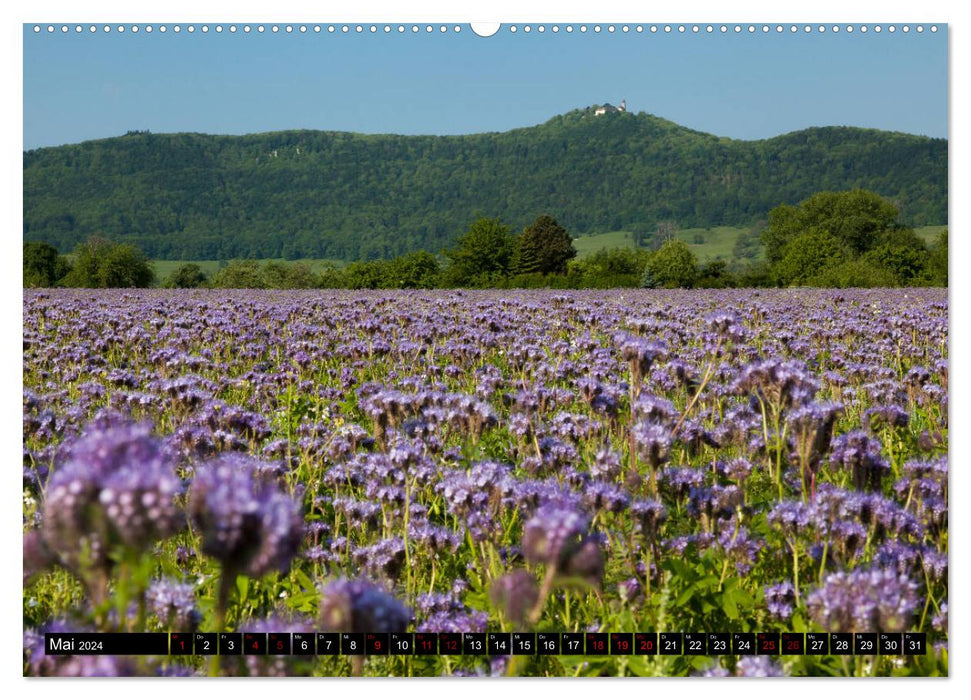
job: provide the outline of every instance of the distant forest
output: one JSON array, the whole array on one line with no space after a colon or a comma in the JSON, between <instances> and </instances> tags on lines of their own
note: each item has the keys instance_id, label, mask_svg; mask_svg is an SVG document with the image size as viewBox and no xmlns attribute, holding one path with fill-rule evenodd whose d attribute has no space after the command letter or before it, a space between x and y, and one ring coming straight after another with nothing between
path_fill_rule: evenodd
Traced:
<instances>
[{"instance_id":1,"label":"distant forest","mask_svg":"<svg viewBox=\"0 0 971 700\"><path fill-rule=\"evenodd\" d=\"M505 132L458 136L408 136L299 131L233 136L133 132L121 137L24 152L24 241L48 242L63 252L95 235L136 246L150 258L174 260L257 258L370 260L387 259L417 250L439 251L452 246L473 219L496 216L519 231L541 212L550 212L574 235L620 230L651 231L664 221L684 228L752 224L780 204L798 202L819 191L867 188L899 206L901 224L916 226L947 223L947 140L847 127L814 128L760 141L732 140L694 131L648 114L610 113L596 117L589 107L555 117L542 125Z\"/></svg>"}]
</instances>

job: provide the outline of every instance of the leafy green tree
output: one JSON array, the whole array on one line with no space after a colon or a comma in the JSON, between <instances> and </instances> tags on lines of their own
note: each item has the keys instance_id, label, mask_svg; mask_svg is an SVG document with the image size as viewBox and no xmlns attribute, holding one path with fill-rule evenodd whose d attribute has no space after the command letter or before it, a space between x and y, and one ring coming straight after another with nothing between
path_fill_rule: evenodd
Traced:
<instances>
[{"instance_id":1,"label":"leafy green tree","mask_svg":"<svg viewBox=\"0 0 971 700\"><path fill-rule=\"evenodd\" d=\"M823 269L807 282L812 286L843 288L859 287L866 288L896 286L897 281L893 274L887 270L876 266L858 257Z\"/></svg>"},{"instance_id":2,"label":"leafy green tree","mask_svg":"<svg viewBox=\"0 0 971 700\"><path fill-rule=\"evenodd\" d=\"M260 272L264 288L271 289L308 289L316 287L319 281L313 272L309 264L297 262L289 263L271 261L264 264Z\"/></svg>"},{"instance_id":3,"label":"leafy green tree","mask_svg":"<svg viewBox=\"0 0 971 700\"><path fill-rule=\"evenodd\" d=\"M74 266L64 279L65 286L94 288L131 287L149 287L155 280L154 272L145 255L140 250L129 244L115 243L101 237L92 237L78 245L74 253Z\"/></svg>"},{"instance_id":4,"label":"leafy green tree","mask_svg":"<svg viewBox=\"0 0 971 700\"><path fill-rule=\"evenodd\" d=\"M667 288L690 288L695 282L699 273L696 258L686 243L676 239L672 239L663 244L651 257L647 263L646 269L650 272L658 287Z\"/></svg>"},{"instance_id":5,"label":"leafy green tree","mask_svg":"<svg viewBox=\"0 0 971 700\"><path fill-rule=\"evenodd\" d=\"M326 289L337 289L348 288L347 279L344 270L339 268L334 263L328 263L322 266L318 280L318 287Z\"/></svg>"},{"instance_id":6,"label":"leafy green tree","mask_svg":"<svg viewBox=\"0 0 971 700\"><path fill-rule=\"evenodd\" d=\"M387 270L389 286L396 288L414 289L423 288L434 288L438 286L440 275L440 267L438 259L427 251L420 250L391 260Z\"/></svg>"},{"instance_id":7,"label":"leafy green tree","mask_svg":"<svg viewBox=\"0 0 971 700\"><path fill-rule=\"evenodd\" d=\"M59 254L57 248L46 243L38 242L28 242L23 244L23 287L52 287L57 281Z\"/></svg>"},{"instance_id":8,"label":"leafy green tree","mask_svg":"<svg viewBox=\"0 0 971 700\"><path fill-rule=\"evenodd\" d=\"M518 240L499 219L481 218L472 224L466 233L459 238L456 247L445 252L450 261L447 273L447 282L459 286L491 286L510 274Z\"/></svg>"},{"instance_id":9,"label":"leafy green tree","mask_svg":"<svg viewBox=\"0 0 971 700\"><path fill-rule=\"evenodd\" d=\"M783 204L772 209L769 213L768 224L761 232L761 239L765 250L766 258L770 264L775 264L781 261L784 256L787 244L800 233L804 232L806 228L802 222L799 208L791 205Z\"/></svg>"},{"instance_id":10,"label":"leafy green tree","mask_svg":"<svg viewBox=\"0 0 971 700\"><path fill-rule=\"evenodd\" d=\"M208 281L208 277L199 265L195 263L187 263L181 265L172 272L166 279L162 286L169 288L196 288L205 286Z\"/></svg>"},{"instance_id":11,"label":"leafy green tree","mask_svg":"<svg viewBox=\"0 0 971 700\"><path fill-rule=\"evenodd\" d=\"M115 244L107 251L100 265L100 287L149 287L155 280L154 271L147 258L140 250L129 244Z\"/></svg>"},{"instance_id":12,"label":"leafy green tree","mask_svg":"<svg viewBox=\"0 0 971 700\"><path fill-rule=\"evenodd\" d=\"M898 226L897 221L900 212L895 205L871 191L857 189L843 192L820 192L801 202L797 207L783 205L770 210L768 227L762 232L762 240L765 246L767 259L772 263L777 263L785 257L787 246L798 236L809 231L820 231L828 233L849 250L852 255L861 255L876 246L885 232Z\"/></svg>"},{"instance_id":13,"label":"leafy green tree","mask_svg":"<svg viewBox=\"0 0 971 700\"><path fill-rule=\"evenodd\" d=\"M96 236L91 236L84 242L80 243L75 247L73 264L70 272L63 280L64 285L68 287L78 287L95 288L100 286L99 281L99 258L101 254L110 244L106 239Z\"/></svg>"},{"instance_id":14,"label":"leafy green tree","mask_svg":"<svg viewBox=\"0 0 971 700\"><path fill-rule=\"evenodd\" d=\"M698 288L720 289L734 287L736 284L735 280L728 270L727 262L723 260L714 260L701 267L698 278L693 285Z\"/></svg>"},{"instance_id":15,"label":"leafy green tree","mask_svg":"<svg viewBox=\"0 0 971 700\"><path fill-rule=\"evenodd\" d=\"M911 285L925 283L927 276L925 271L931 257L926 244L910 228L896 227L884 232L875 246L861 257L872 265L888 270L896 279L899 285Z\"/></svg>"},{"instance_id":16,"label":"leafy green tree","mask_svg":"<svg viewBox=\"0 0 971 700\"><path fill-rule=\"evenodd\" d=\"M347 288L354 289L377 289L386 287L389 276L388 272L389 262L384 260L354 262L344 270L344 278Z\"/></svg>"},{"instance_id":17,"label":"leafy green tree","mask_svg":"<svg viewBox=\"0 0 971 700\"><path fill-rule=\"evenodd\" d=\"M931 249L926 268L927 278L928 283L935 286L948 286L948 232L945 228L939 235L936 243Z\"/></svg>"},{"instance_id":18,"label":"leafy green tree","mask_svg":"<svg viewBox=\"0 0 971 700\"><path fill-rule=\"evenodd\" d=\"M552 216L542 215L525 228L519 240L517 263L517 272L524 274L536 273L549 274L566 274L568 261L577 256L577 251L573 246L571 236Z\"/></svg>"},{"instance_id":19,"label":"leafy green tree","mask_svg":"<svg viewBox=\"0 0 971 700\"><path fill-rule=\"evenodd\" d=\"M511 276L503 285L503 288L520 289L529 289L552 288L554 284L554 280L560 277L565 277L562 275L549 275L536 272L532 273L522 273Z\"/></svg>"},{"instance_id":20,"label":"leafy green tree","mask_svg":"<svg viewBox=\"0 0 971 700\"><path fill-rule=\"evenodd\" d=\"M759 288L775 286L775 281L770 267L768 263L764 261L757 261L741 267L741 269L736 272L737 286L743 288Z\"/></svg>"},{"instance_id":21,"label":"leafy green tree","mask_svg":"<svg viewBox=\"0 0 971 700\"><path fill-rule=\"evenodd\" d=\"M640 285L642 273L651 253L647 250L626 247L600 250L584 258L571 261L568 267L571 279L571 286L582 288L599 288L636 287Z\"/></svg>"},{"instance_id":22,"label":"leafy green tree","mask_svg":"<svg viewBox=\"0 0 971 700\"><path fill-rule=\"evenodd\" d=\"M216 288L259 289L265 288L265 282L258 260L233 260L225 267L221 268L212 278L212 286Z\"/></svg>"},{"instance_id":23,"label":"leafy green tree","mask_svg":"<svg viewBox=\"0 0 971 700\"><path fill-rule=\"evenodd\" d=\"M59 255L55 267L55 273L53 278L57 286L63 286L63 280L73 271L73 265L66 255Z\"/></svg>"},{"instance_id":24,"label":"leafy green tree","mask_svg":"<svg viewBox=\"0 0 971 700\"><path fill-rule=\"evenodd\" d=\"M897 285L910 285L918 282L922 276L927 260L927 251L919 252L911 248L884 244L860 257L860 260L887 271L895 280Z\"/></svg>"},{"instance_id":25,"label":"leafy green tree","mask_svg":"<svg viewBox=\"0 0 971 700\"><path fill-rule=\"evenodd\" d=\"M812 229L799 234L786 246L785 256L773 266L777 284L781 286L795 286L804 285L822 270L842 263L852 257L844 245L834 236L822 230Z\"/></svg>"},{"instance_id":26,"label":"leafy green tree","mask_svg":"<svg viewBox=\"0 0 971 700\"><path fill-rule=\"evenodd\" d=\"M658 285L657 281L648 266L645 266L640 281L640 287L647 289L656 289Z\"/></svg>"}]
</instances>

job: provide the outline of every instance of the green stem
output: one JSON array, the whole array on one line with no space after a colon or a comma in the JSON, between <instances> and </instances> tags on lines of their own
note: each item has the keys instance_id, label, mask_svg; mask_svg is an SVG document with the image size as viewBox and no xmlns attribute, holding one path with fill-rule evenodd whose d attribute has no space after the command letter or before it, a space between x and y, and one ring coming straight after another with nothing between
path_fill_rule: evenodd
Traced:
<instances>
[{"instance_id":1,"label":"green stem","mask_svg":"<svg viewBox=\"0 0 971 700\"><path fill-rule=\"evenodd\" d=\"M215 610L215 633L220 633L225 632L225 622L231 590L236 578L235 572L228 569L224 569L221 574L218 588L216 605ZM209 661L209 673L210 677L215 677L220 675L219 656L213 654Z\"/></svg>"},{"instance_id":2,"label":"green stem","mask_svg":"<svg viewBox=\"0 0 971 700\"><path fill-rule=\"evenodd\" d=\"M645 590L646 598L649 604L651 597L651 549L649 546L646 551L646 586Z\"/></svg>"},{"instance_id":3,"label":"green stem","mask_svg":"<svg viewBox=\"0 0 971 700\"><path fill-rule=\"evenodd\" d=\"M797 608L800 603L799 570L798 560L799 562L798 550L794 541L791 545L793 553L794 584L795 597Z\"/></svg>"},{"instance_id":4,"label":"green stem","mask_svg":"<svg viewBox=\"0 0 971 700\"><path fill-rule=\"evenodd\" d=\"M780 434L779 425L780 418L779 411L774 409L773 412L773 421L775 430L776 448L776 477L778 488L779 499L782 500L784 498L782 477L782 452L784 441L784 436Z\"/></svg>"},{"instance_id":5,"label":"green stem","mask_svg":"<svg viewBox=\"0 0 971 700\"><path fill-rule=\"evenodd\" d=\"M818 577L818 581L819 585L822 585L825 572L826 561L828 554L828 541L825 541L823 547L823 549Z\"/></svg>"},{"instance_id":6,"label":"green stem","mask_svg":"<svg viewBox=\"0 0 971 700\"><path fill-rule=\"evenodd\" d=\"M926 618L932 598L930 582L926 569L924 569L925 587L926 585L927 595L925 599L925 604L922 613L920 623L918 630L924 630Z\"/></svg>"},{"instance_id":7,"label":"green stem","mask_svg":"<svg viewBox=\"0 0 971 700\"><path fill-rule=\"evenodd\" d=\"M707 367L702 381L689 404L680 417L671 434L675 436L683 423L699 398L704 389L711 378L711 374L715 360L721 346L722 340L723 339L719 338L710 361Z\"/></svg>"},{"instance_id":8,"label":"green stem","mask_svg":"<svg viewBox=\"0 0 971 700\"><path fill-rule=\"evenodd\" d=\"M531 626L535 626L539 620L545 605L547 599L552 589L556 574L556 565L551 565L547 570L537 598L536 604L528 616L528 619Z\"/></svg>"},{"instance_id":9,"label":"green stem","mask_svg":"<svg viewBox=\"0 0 971 700\"><path fill-rule=\"evenodd\" d=\"M410 476L406 474L405 483L406 481L404 512L404 532L403 536L405 553L406 579L406 593L410 595L412 584L412 570L410 557L409 534L410 500L410 493L411 481Z\"/></svg>"}]
</instances>

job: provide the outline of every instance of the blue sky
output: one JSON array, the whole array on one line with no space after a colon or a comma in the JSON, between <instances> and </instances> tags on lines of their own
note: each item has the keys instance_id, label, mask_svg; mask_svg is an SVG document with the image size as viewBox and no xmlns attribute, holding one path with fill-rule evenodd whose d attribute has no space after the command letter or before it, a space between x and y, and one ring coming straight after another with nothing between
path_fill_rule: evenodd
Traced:
<instances>
[{"instance_id":1,"label":"blue sky","mask_svg":"<svg viewBox=\"0 0 971 700\"><path fill-rule=\"evenodd\" d=\"M462 25L462 32L398 33L341 32L269 33L221 32L176 33L138 31L83 33L33 32L33 25L24 25L24 149L119 135L131 129L237 134L297 128L403 134L453 134L503 130L536 124L574 108L626 98L629 110L648 112L698 130L733 138L764 138L810 126L849 125L947 137L947 27L934 33L870 32L727 33L679 33L593 32L550 32L509 32L506 24L495 37L481 38Z\"/></svg>"}]
</instances>

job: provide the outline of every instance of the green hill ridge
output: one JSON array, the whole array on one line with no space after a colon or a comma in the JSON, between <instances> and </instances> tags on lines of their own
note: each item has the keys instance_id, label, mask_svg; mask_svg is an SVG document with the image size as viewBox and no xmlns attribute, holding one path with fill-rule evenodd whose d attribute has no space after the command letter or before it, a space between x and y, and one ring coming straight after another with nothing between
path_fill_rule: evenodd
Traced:
<instances>
[{"instance_id":1,"label":"green hill ridge","mask_svg":"<svg viewBox=\"0 0 971 700\"><path fill-rule=\"evenodd\" d=\"M498 217L518 230L543 213L550 213L575 236L651 226L671 220L681 228L748 225L782 202L794 204L819 191L867 188L899 204L902 222L916 226L947 223L947 140L853 127L819 127L756 141L733 140L695 131L646 113L611 113L595 116L592 107L559 115L540 125L503 132L455 136L370 135L342 132L289 131L237 136L132 132L124 136L24 152L24 241L47 241L65 252L93 233L135 244L157 259L301 258L364 259L389 257L418 249L437 251L450 244L479 216Z\"/></svg>"}]
</instances>

